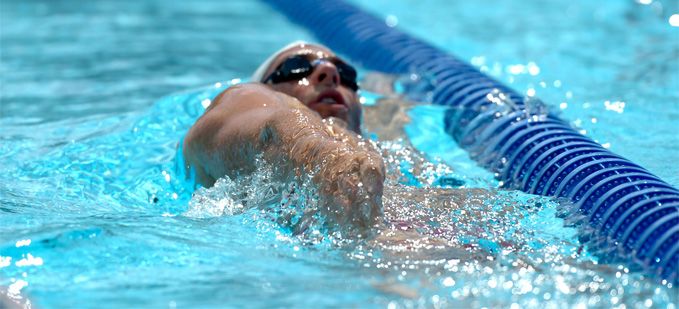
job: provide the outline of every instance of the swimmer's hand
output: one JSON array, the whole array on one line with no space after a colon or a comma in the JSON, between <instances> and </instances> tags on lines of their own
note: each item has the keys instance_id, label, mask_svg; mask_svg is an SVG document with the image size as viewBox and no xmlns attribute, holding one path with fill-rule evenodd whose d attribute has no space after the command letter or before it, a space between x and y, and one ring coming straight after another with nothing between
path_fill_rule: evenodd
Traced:
<instances>
[{"instance_id":1,"label":"swimmer's hand","mask_svg":"<svg viewBox=\"0 0 679 309\"><path fill-rule=\"evenodd\" d=\"M382 216L382 203L383 185L385 178L385 167L381 156L372 150L360 149L339 155L332 160L328 160L327 165L320 170L319 179L322 203L328 212L341 225L349 225L361 228L369 228L376 224Z\"/></svg>"}]
</instances>

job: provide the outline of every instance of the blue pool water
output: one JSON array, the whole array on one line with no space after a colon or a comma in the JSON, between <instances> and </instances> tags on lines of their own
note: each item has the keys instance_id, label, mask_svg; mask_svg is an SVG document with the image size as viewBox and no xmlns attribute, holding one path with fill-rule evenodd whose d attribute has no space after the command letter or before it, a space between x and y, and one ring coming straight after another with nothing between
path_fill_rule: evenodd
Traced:
<instances>
[{"instance_id":1,"label":"blue pool water","mask_svg":"<svg viewBox=\"0 0 679 309\"><path fill-rule=\"evenodd\" d=\"M426 153L427 160L402 141L384 141L380 144L391 170L385 194L386 229L374 240L362 241L322 225L323 217L301 234L294 233L300 209L314 209L313 200L272 205L259 201L258 207L239 207L234 191L270 185L257 178L226 182L193 198L174 172L175 145L210 100L234 79L246 77L270 52L292 40L313 38L261 2L233 1L162 2L100 2L0 1L0 156L4 163L0 168L0 293L20 303L30 302L40 308L89 307L165 307L280 306L391 307L572 306L677 308L677 288L656 282L620 265L600 265L579 241L572 219L559 215L567 205L513 191L498 191L492 176L474 164L442 131L443 109L419 104L407 111L412 121L405 129L413 145ZM678 28L669 26L668 17L679 12L672 2L620 2L602 7L583 1L506 3L499 1L452 3L445 1L392 2L376 1L361 5L410 32L455 53L518 90L538 96L590 136L679 187L679 136L674 125L679 119ZM455 188L441 189L441 179L449 179ZM437 164L436 156L448 165Z\"/></svg>"}]
</instances>

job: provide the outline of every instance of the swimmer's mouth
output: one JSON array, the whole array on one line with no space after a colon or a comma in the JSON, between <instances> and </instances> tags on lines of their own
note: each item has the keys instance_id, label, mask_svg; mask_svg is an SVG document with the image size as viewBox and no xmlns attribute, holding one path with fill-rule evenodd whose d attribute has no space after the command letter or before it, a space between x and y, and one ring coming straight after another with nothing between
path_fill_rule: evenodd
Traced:
<instances>
[{"instance_id":1,"label":"swimmer's mouth","mask_svg":"<svg viewBox=\"0 0 679 309\"><path fill-rule=\"evenodd\" d=\"M328 105L336 104L345 105L346 107L346 101L345 103L344 99L338 91L334 90L329 90L320 94L316 100L316 103L323 104L330 104Z\"/></svg>"}]
</instances>

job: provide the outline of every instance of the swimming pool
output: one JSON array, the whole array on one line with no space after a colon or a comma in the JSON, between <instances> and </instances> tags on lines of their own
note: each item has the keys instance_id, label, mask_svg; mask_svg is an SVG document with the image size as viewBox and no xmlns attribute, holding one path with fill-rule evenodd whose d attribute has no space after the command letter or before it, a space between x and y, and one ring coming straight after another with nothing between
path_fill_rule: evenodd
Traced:
<instances>
[{"instance_id":1,"label":"swimming pool","mask_svg":"<svg viewBox=\"0 0 679 309\"><path fill-rule=\"evenodd\" d=\"M589 254L571 256L579 249L574 229L563 228L554 202L515 192L466 192L468 209L428 209L415 201L408 208L401 195L427 182L428 177L400 180L411 187L394 187L389 204L393 221L409 219L422 233L454 230L445 224L458 219L462 227L453 238L462 244L477 244L495 260L487 262L487 255L470 257L456 247L426 248L410 251L389 247L387 240L375 246L334 244L338 237L315 241L313 234L298 238L267 213L253 209L230 216L183 216L190 199L171 171L175 143L201 110L201 104L234 78L246 76L268 52L294 39L312 39L262 3L244 1L185 5L150 1L142 3L99 2L92 4L2 2L2 156L8 162L0 178L2 209L0 282L42 307L143 305L150 306L288 305L305 306L470 305L564 304L663 306L674 301L671 290L615 267L592 270ZM389 20L456 53L520 90L531 91L556 107L591 136L677 186L676 157L677 82L675 29L667 27L666 12L656 16L657 8L631 2L601 9L582 2L568 5L531 3L509 9L498 3L448 8L440 2L418 2L416 9L390 3ZM442 110L420 105L409 112L416 121L406 129L416 138L428 131L428 139L414 138L412 143L432 156L439 155L454 168L450 178L469 187L494 188L493 177L477 167L436 128L440 128ZM397 143L384 143L385 152L406 163L420 159ZM485 211L484 231L471 230L469 211ZM454 23L432 24L444 13L461 15ZM498 241L516 241L513 252L500 251ZM574 17L556 25L547 23L565 12ZM616 35L620 29L640 32L631 37ZM598 52L584 53L571 46L587 46ZM535 270L547 260L554 270ZM506 19L509 10L527 18ZM611 50L611 41L630 41ZM286 29L271 33L260 29ZM508 29L499 36L496 29ZM508 215L503 206L515 211Z\"/></svg>"}]
</instances>

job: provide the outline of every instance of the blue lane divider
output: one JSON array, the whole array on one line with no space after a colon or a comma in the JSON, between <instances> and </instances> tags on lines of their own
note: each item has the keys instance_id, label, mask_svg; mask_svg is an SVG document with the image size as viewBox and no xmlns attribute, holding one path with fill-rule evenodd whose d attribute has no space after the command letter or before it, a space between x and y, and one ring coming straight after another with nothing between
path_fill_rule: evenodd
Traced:
<instances>
[{"instance_id":1,"label":"blue lane divider","mask_svg":"<svg viewBox=\"0 0 679 309\"><path fill-rule=\"evenodd\" d=\"M586 217L595 231L591 238L599 237L604 245L604 260L625 261L630 265L641 265L647 273L679 285L679 191L641 167L609 151L590 139L580 134L565 121L551 114L537 101L528 99L499 82L485 75L472 66L433 46L387 25L384 21L343 1L291 0L267 0L271 5L316 35L323 43L367 68L388 73L416 73L433 81L433 103L451 107L445 115L446 130L474 159L497 175L505 187L519 189L529 193L569 198Z\"/></svg>"}]
</instances>

